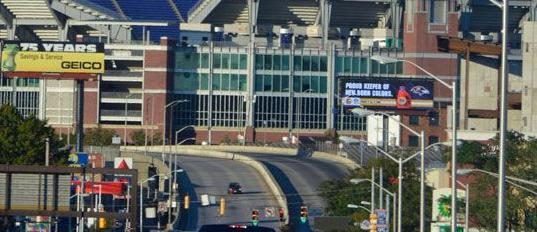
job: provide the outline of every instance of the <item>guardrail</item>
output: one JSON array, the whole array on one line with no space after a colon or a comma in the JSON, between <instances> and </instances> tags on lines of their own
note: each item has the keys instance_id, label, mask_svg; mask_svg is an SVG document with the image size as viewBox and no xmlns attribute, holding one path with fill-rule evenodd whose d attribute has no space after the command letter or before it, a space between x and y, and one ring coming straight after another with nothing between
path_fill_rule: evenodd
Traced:
<instances>
[{"instance_id":1,"label":"guardrail","mask_svg":"<svg viewBox=\"0 0 537 232\"><path fill-rule=\"evenodd\" d=\"M119 92L101 92L101 97L104 98L111 98L126 99L124 98L131 99L140 99L142 98L142 94L140 93Z\"/></svg>"}]
</instances>

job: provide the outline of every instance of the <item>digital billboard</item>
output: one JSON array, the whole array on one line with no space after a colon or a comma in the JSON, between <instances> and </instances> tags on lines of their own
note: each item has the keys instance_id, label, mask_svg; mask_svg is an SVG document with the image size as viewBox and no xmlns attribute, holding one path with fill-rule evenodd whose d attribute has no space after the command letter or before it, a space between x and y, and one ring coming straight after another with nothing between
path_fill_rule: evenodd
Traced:
<instances>
[{"instance_id":1,"label":"digital billboard","mask_svg":"<svg viewBox=\"0 0 537 232\"><path fill-rule=\"evenodd\" d=\"M2 52L2 65L1 63L2 72L25 72L48 73L69 73L92 74L99 74L104 72L104 45L101 43L80 43L58 42L39 42L3 41Z\"/></svg>"},{"instance_id":2,"label":"digital billboard","mask_svg":"<svg viewBox=\"0 0 537 232\"><path fill-rule=\"evenodd\" d=\"M352 78L340 77L340 96L343 105L347 107L355 107L360 106L370 108L383 108L403 110L410 109L431 108L433 105L433 80L410 78Z\"/></svg>"}]
</instances>

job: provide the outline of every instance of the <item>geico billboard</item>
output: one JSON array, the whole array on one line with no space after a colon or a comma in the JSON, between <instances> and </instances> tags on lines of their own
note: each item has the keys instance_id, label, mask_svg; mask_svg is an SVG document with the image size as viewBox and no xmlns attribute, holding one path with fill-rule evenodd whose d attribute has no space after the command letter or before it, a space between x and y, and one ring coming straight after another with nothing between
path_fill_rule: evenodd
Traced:
<instances>
[{"instance_id":1,"label":"geico billboard","mask_svg":"<svg viewBox=\"0 0 537 232\"><path fill-rule=\"evenodd\" d=\"M4 41L2 48L2 72L18 72L63 73L104 73L104 45L101 43L77 43L55 42L43 42L39 43L14 41Z\"/></svg>"},{"instance_id":2,"label":"geico billboard","mask_svg":"<svg viewBox=\"0 0 537 232\"><path fill-rule=\"evenodd\" d=\"M433 107L433 84L432 80L413 78L350 78L340 77L340 95L343 105L349 107L363 106L364 107L373 107L397 109L405 109L428 108Z\"/></svg>"}]
</instances>

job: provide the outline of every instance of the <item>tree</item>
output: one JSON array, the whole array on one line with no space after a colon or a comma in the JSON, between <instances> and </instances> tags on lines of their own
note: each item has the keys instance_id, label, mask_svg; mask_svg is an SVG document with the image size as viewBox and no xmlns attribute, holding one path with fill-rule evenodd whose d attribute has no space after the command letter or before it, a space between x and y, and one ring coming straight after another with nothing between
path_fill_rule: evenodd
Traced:
<instances>
[{"instance_id":1,"label":"tree","mask_svg":"<svg viewBox=\"0 0 537 232\"><path fill-rule=\"evenodd\" d=\"M54 134L54 130L51 127L47 126L47 122L39 119L34 116L30 116L25 118L17 112L16 108L10 105L2 105L0 108L0 163L5 164L14 164L29 165L38 164L45 165L45 148L46 140L49 139L51 158L50 163L54 165L62 165L67 159L67 152L60 149L64 146L63 142L59 140L58 136Z\"/></svg>"},{"instance_id":2,"label":"tree","mask_svg":"<svg viewBox=\"0 0 537 232\"><path fill-rule=\"evenodd\" d=\"M142 130L137 130L133 132L132 131L131 136L132 140L136 146L140 146L145 145L146 137L146 135L144 131Z\"/></svg>"},{"instance_id":3,"label":"tree","mask_svg":"<svg viewBox=\"0 0 537 232\"><path fill-rule=\"evenodd\" d=\"M328 214L335 216L351 216L355 221L359 222L369 218L369 214L364 210L347 208L348 203L357 204L363 200L370 201L370 182L366 182L355 185L350 183L350 178L371 179L371 167L383 167L383 181L385 188L392 192L397 192L398 184L398 165L394 162L386 158L372 159L367 168L354 170L349 176L343 179L330 181L323 183L320 187L321 196L325 199L328 205L327 210ZM419 172L413 162L408 162L403 167L403 212L402 227L403 231L417 231L419 227L419 197L420 191ZM427 206L432 206L432 189L427 186L426 191L426 202ZM425 212L426 220L427 224L430 222L431 212L430 207ZM431 226L426 225L426 229Z\"/></svg>"},{"instance_id":4,"label":"tree","mask_svg":"<svg viewBox=\"0 0 537 232\"><path fill-rule=\"evenodd\" d=\"M96 128L91 128L85 131L84 136L84 142L86 145L103 146L107 146L112 144L112 138L114 137L115 133L113 130L109 129L103 129L100 125Z\"/></svg>"}]
</instances>

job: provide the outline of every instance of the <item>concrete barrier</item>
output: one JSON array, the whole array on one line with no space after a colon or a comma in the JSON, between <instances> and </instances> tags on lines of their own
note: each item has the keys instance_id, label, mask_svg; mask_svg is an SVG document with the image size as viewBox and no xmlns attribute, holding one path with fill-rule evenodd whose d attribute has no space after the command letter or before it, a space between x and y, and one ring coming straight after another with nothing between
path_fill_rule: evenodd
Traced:
<instances>
[{"instance_id":1,"label":"concrete barrier","mask_svg":"<svg viewBox=\"0 0 537 232\"><path fill-rule=\"evenodd\" d=\"M289 217L288 218L287 200L281 188L277 183L277 182L268 170L263 164L256 160L247 156L242 155L228 152L218 151L210 149L195 149L189 148L185 147L181 147L180 153L183 155L197 156L202 157L215 158L236 160L250 166L256 170L261 176L269 188L271 192L274 196L280 208L285 209L286 219L286 224L288 223ZM143 151L146 149L143 147L130 146L126 147L122 147L122 151ZM147 152L154 152L161 153L163 146L153 146L148 148ZM173 149L165 149L165 153ZM193 147L192 145L187 147Z\"/></svg>"},{"instance_id":2,"label":"concrete barrier","mask_svg":"<svg viewBox=\"0 0 537 232\"><path fill-rule=\"evenodd\" d=\"M266 147L248 146L230 146L224 145L202 146L194 146L190 145L188 146L181 146L181 151L186 148L189 149L219 151L226 152L247 153L251 153L268 154L275 155L296 156L297 154L297 149L285 148ZM361 167L355 162L345 157L329 153L316 151L312 155L312 157L322 159L328 160L332 162L339 163L345 166L350 169L355 169Z\"/></svg>"}]
</instances>

